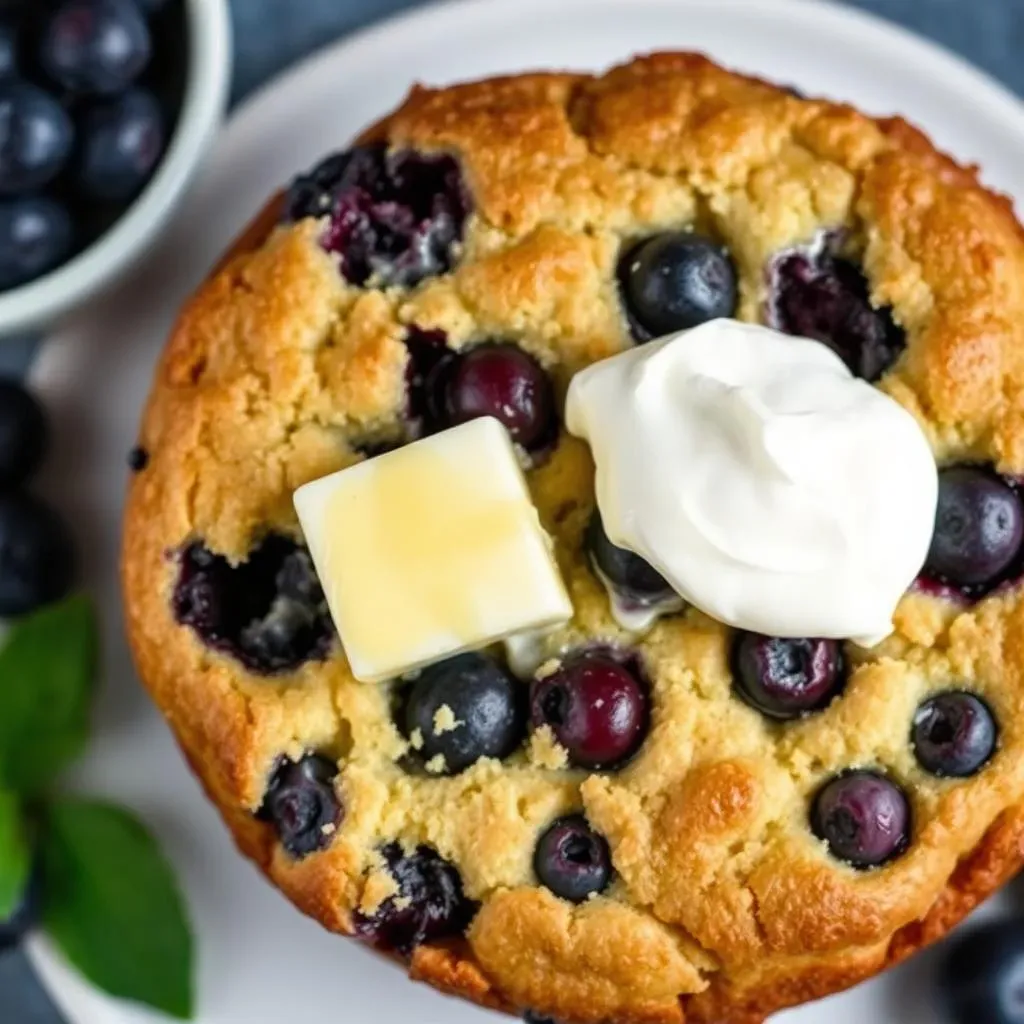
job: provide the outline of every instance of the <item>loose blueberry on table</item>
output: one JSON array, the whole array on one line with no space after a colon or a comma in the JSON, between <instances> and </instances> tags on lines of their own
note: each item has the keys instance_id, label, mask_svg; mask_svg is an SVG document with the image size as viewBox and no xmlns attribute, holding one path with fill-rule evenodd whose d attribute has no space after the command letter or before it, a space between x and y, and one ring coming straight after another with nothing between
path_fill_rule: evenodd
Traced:
<instances>
[{"instance_id":1,"label":"loose blueberry on table","mask_svg":"<svg viewBox=\"0 0 1024 1024\"><path fill-rule=\"evenodd\" d=\"M983 924L954 939L947 949L940 974L940 1003L951 1024L1024 1024L1024 927L1017 921L1002 921Z\"/></svg>"},{"instance_id":2,"label":"loose blueberry on table","mask_svg":"<svg viewBox=\"0 0 1024 1024\"><path fill-rule=\"evenodd\" d=\"M583 815L570 815L554 822L539 839L534 856L534 870L541 883L557 896L574 903L582 903L591 896L603 892L610 884L612 873L611 851L606 840L591 828Z\"/></svg>"},{"instance_id":3,"label":"loose blueberry on table","mask_svg":"<svg viewBox=\"0 0 1024 1024\"><path fill-rule=\"evenodd\" d=\"M1017 486L988 467L960 464L944 469L939 473L939 491L934 535L924 568L924 577L952 587L967 597L981 597L1002 583L1020 575L1024 553L1024 502Z\"/></svg>"},{"instance_id":4,"label":"loose blueberry on table","mask_svg":"<svg viewBox=\"0 0 1024 1024\"><path fill-rule=\"evenodd\" d=\"M895 322L889 308L876 308L871 304L868 280L856 265L835 255L826 243L815 251L792 250L777 257L770 268L771 295L769 309L771 325L786 333L821 341L834 350L856 376L875 382L888 371L900 356L906 344L904 332Z\"/></svg>"},{"instance_id":5,"label":"loose blueberry on table","mask_svg":"<svg viewBox=\"0 0 1024 1024\"><path fill-rule=\"evenodd\" d=\"M285 850L294 857L300 858L328 846L343 813L335 788L337 766L324 756L309 754L296 763L284 758L274 772L258 815L260 819L272 823Z\"/></svg>"},{"instance_id":6,"label":"loose blueberry on table","mask_svg":"<svg viewBox=\"0 0 1024 1024\"><path fill-rule=\"evenodd\" d=\"M820 639L785 639L741 631L734 641L732 657L736 693L748 704L768 717L783 720L795 718L826 707L840 692L845 682L844 656L839 641Z\"/></svg>"},{"instance_id":7,"label":"loose blueberry on table","mask_svg":"<svg viewBox=\"0 0 1024 1024\"><path fill-rule=\"evenodd\" d=\"M974 775L990 760L996 750L997 730L993 715L987 704L973 694L960 691L940 694L926 701L919 707L913 723L912 740L915 754L920 765L928 772L939 777L964 778Z\"/></svg>"},{"instance_id":8,"label":"loose blueberry on table","mask_svg":"<svg viewBox=\"0 0 1024 1024\"><path fill-rule=\"evenodd\" d=\"M404 723L406 736L418 735L421 743L416 753L428 764L436 758L444 759L443 774L453 775L465 770L484 757L504 759L521 744L526 728L525 687L494 660L481 654L467 653L428 667L419 674L410 686L404 709Z\"/></svg>"},{"instance_id":9,"label":"loose blueberry on table","mask_svg":"<svg viewBox=\"0 0 1024 1024\"><path fill-rule=\"evenodd\" d=\"M530 692L531 717L534 728L549 727L558 743L566 750L571 765L592 770L619 768L636 754L648 733L650 712L648 690L632 660L623 660L601 651L584 651L568 657L557 670L534 680Z\"/></svg>"},{"instance_id":10,"label":"loose blueberry on table","mask_svg":"<svg viewBox=\"0 0 1024 1024\"><path fill-rule=\"evenodd\" d=\"M27 482L30 476L39 469L49 445L49 427L43 410L37 400L16 381L0 379L0 491L20 486Z\"/></svg>"},{"instance_id":11,"label":"loose blueberry on table","mask_svg":"<svg viewBox=\"0 0 1024 1024\"><path fill-rule=\"evenodd\" d=\"M292 222L310 217L327 218L321 244L339 257L342 273L353 285L401 286L412 287L426 278L446 273L454 265L472 203L458 164L452 156L408 151L389 152L381 143L354 148L332 156L292 183L286 199L285 217Z\"/></svg>"},{"instance_id":12,"label":"loose blueberry on table","mask_svg":"<svg viewBox=\"0 0 1024 1024\"><path fill-rule=\"evenodd\" d=\"M620 260L619 276L626 312L634 338L639 342L693 327L714 319L734 317L738 302L738 286L736 268L727 250L710 238L688 231L678 231L653 236L631 246Z\"/></svg>"},{"instance_id":13,"label":"loose blueberry on table","mask_svg":"<svg viewBox=\"0 0 1024 1024\"><path fill-rule=\"evenodd\" d=\"M384 847L381 853L388 870L398 887L398 893L385 901L372 916L356 915L356 934L383 951L394 951L407 956L424 943L460 935L465 932L477 910L477 905L466 897L458 871L431 848L421 846L411 853L406 852L400 844L394 842Z\"/></svg>"},{"instance_id":14,"label":"loose blueberry on table","mask_svg":"<svg viewBox=\"0 0 1024 1024\"><path fill-rule=\"evenodd\" d=\"M909 842L911 812L907 797L897 784L877 772L859 769L847 772L832 779L818 793L811 809L811 827L815 835L826 843L832 856L862 870L882 865L894 859L904 852Z\"/></svg>"}]
</instances>

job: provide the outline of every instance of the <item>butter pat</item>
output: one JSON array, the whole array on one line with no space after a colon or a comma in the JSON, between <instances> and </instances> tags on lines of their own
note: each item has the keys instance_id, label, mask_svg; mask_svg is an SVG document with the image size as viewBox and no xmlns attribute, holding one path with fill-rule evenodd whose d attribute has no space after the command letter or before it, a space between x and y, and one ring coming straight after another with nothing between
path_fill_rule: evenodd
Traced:
<instances>
[{"instance_id":1,"label":"butter pat","mask_svg":"<svg viewBox=\"0 0 1024 1024\"><path fill-rule=\"evenodd\" d=\"M570 618L573 610L507 431L497 420L483 417L307 484L294 493L294 503L318 574L354 676L370 683L401 675L468 650L476 649L525 631L549 628Z\"/></svg>"}]
</instances>

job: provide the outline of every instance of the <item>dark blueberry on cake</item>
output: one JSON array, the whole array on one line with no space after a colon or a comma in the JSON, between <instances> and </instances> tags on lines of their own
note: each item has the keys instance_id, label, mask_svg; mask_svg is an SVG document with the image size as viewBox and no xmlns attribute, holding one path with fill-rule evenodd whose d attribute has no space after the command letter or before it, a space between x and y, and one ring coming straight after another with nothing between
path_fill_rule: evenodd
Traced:
<instances>
[{"instance_id":1,"label":"dark blueberry on cake","mask_svg":"<svg viewBox=\"0 0 1024 1024\"><path fill-rule=\"evenodd\" d=\"M300 858L327 847L342 817L342 809L335 788L337 769L336 764L321 755L309 754L296 763L286 759L281 762L275 771L269 785L258 817L273 824L284 849L294 857Z\"/></svg>"},{"instance_id":2,"label":"dark blueberry on cake","mask_svg":"<svg viewBox=\"0 0 1024 1024\"><path fill-rule=\"evenodd\" d=\"M528 1010L523 1016L524 1024L557 1024L552 1018L544 1017Z\"/></svg>"},{"instance_id":3,"label":"dark blueberry on cake","mask_svg":"<svg viewBox=\"0 0 1024 1024\"><path fill-rule=\"evenodd\" d=\"M811 812L812 830L817 837L825 841L832 856L859 869L867 869L881 865L897 857L906 850L909 840L911 813L907 798L901 788L884 776L868 770L852 770L834 778L817 793Z\"/></svg>"},{"instance_id":4,"label":"dark blueberry on cake","mask_svg":"<svg viewBox=\"0 0 1024 1024\"><path fill-rule=\"evenodd\" d=\"M419 739L418 754L427 763L443 757L443 774L453 775L465 770L481 758L506 758L521 744L526 728L525 687L491 658L475 653L466 653L428 667L411 683L404 710L405 734Z\"/></svg>"},{"instance_id":5,"label":"dark blueberry on cake","mask_svg":"<svg viewBox=\"0 0 1024 1024\"><path fill-rule=\"evenodd\" d=\"M407 400L406 416L414 436L426 436L446 428L448 415L446 404L447 383L458 357L457 353L448 347L445 333L441 331L429 331L411 326L404 341L408 354L406 376Z\"/></svg>"},{"instance_id":6,"label":"dark blueberry on cake","mask_svg":"<svg viewBox=\"0 0 1024 1024\"><path fill-rule=\"evenodd\" d=\"M917 760L926 771L940 777L965 778L976 774L991 758L995 750L997 738L997 729L992 712L984 702L972 694L960 691L940 694L922 703L915 716L912 732L912 741Z\"/></svg>"},{"instance_id":7,"label":"dark blueberry on cake","mask_svg":"<svg viewBox=\"0 0 1024 1024\"><path fill-rule=\"evenodd\" d=\"M642 606L657 604L672 598L674 593L670 585L652 566L639 556L612 543L605 531L599 512L595 510L587 528L585 542L595 566L620 596Z\"/></svg>"},{"instance_id":8,"label":"dark blueberry on cake","mask_svg":"<svg viewBox=\"0 0 1024 1024\"><path fill-rule=\"evenodd\" d=\"M776 638L742 631L735 639L732 656L736 693L747 703L765 715L777 719L791 719L825 707L838 695L845 681L844 661L841 643L835 640Z\"/></svg>"},{"instance_id":9,"label":"dark blueberry on cake","mask_svg":"<svg viewBox=\"0 0 1024 1024\"><path fill-rule=\"evenodd\" d=\"M292 671L307 661L324 659L332 646L334 633L326 603L308 553L288 538L271 534L237 567L196 541L181 552L178 582L173 595L173 609L178 622L192 628L203 643L233 657L254 673L271 674Z\"/></svg>"},{"instance_id":10,"label":"dark blueberry on cake","mask_svg":"<svg viewBox=\"0 0 1024 1024\"><path fill-rule=\"evenodd\" d=\"M940 968L941 1003L951 1024L1024 1024L1024 928L1018 920L988 922L975 927L955 939L946 948L944 960Z\"/></svg>"},{"instance_id":11,"label":"dark blueberry on cake","mask_svg":"<svg viewBox=\"0 0 1024 1024\"><path fill-rule=\"evenodd\" d=\"M43 459L49 443L49 430L45 415L37 400L18 383L12 380L0 380L0 492L22 484L37 470Z\"/></svg>"},{"instance_id":12,"label":"dark blueberry on cake","mask_svg":"<svg viewBox=\"0 0 1024 1024\"><path fill-rule=\"evenodd\" d=\"M10 915L0 921L0 954L19 945L37 923L40 917L42 906L42 874L37 864L30 875L28 884Z\"/></svg>"},{"instance_id":13,"label":"dark blueberry on cake","mask_svg":"<svg viewBox=\"0 0 1024 1024\"><path fill-rule=\"evenodd\" d=\"M358 915L356 921L356 933L379 949L396 952L408 956L422 943L463 935L476 913L477 905L465 896L459 872L432 849L421 845L412 853L406 853L399 843L391 843L381 853L398 888L397 894L387 899L370 918Z\"/></svg>"},{"instance_id":14,"label":"dark blueberry on cake","mask_svg":"<svg viewBox=\"0 0 1024 1024\"><path fill-rule=\"evenodd\" d=\"M1007 578L1021 554L1024 543L1024 505L1016 488L989 469L977 466L955 466L940 471L938 502L934 535L924 569L925 575L960 589L971 596L978 596Z\"/></svg>"},{"instance_id":15,"label":"dark blueberry on cake","mask_svg":"<svg viewBox=\"0 0 1024 1024\"><path fill-rule=\"evenodd\" d=\"M445 382L445 404L448 425L453 426L476 418L488 416L498 419L508 430L513 440L528 450L535 450L551 443L557 430L554 389L550 378L535 358L513 344L486 343L461 353Z\"/></svg>"},{"instance_id":16,"label":"dark blueberry on cake","mask_svg":"<svg viewBox=\"0 0 1024 1024\"><path fill-rule=\"evenodd\" d=\"M650 714L648 691L636 667L599 650L571 655L556 671L533 681L530 694L532 724L536 728L548 726L574 766L596 770L621 766L637 752L647 734Z\"/></svg>"},{"instance_id":17,"label":"dark blueberry on cake","mask_svg":"<svg viewBox=\"0 0 1024 1024\"><path fill-rule=\"evenodd\" d=\"M148 467L150 456L148 450L141 446L135 446L129 452L127 461L129 469L133 473L139 473L144 471Z\"/></svg>"},{"instance_id":18,"label":"dark blueberry on cake","mask_svg":"<svg viewBox=\"0 0 1024 1024\"><path fill-rule=\"evenodd\" d=\"M861 270L851 262L835 257L825 246L818 254L794 250L776 259L771 270L771 325L786 333L822 341L836 352L855 375L869 381L876 381L897 361L905 346L905 336L887 308L877 309L871 303L868 282Z\"/></svg>"},{"instance_id":19,"label":"dark blueberry on cake","mask_svg":"<svg viewBox=\"0 0 1024 1024\"><path fill-rule=\"evenodd\" d=\"M12 491L0 496L0 618L20 616L59 599L67 594L74 580L77 562L73 540L62 518L48 505L27 493Z\"/></svg>"},{"instance_id":20,"label":"dark blueberry on cake","mask_svg":"<svg viewBox=\"0 0 1024 1024\"><path fill-rule=\"evenodd\" d=\"M583 815L571 815L555 821L539 839L534 856L534 868L540 882L558 897L580 904L591 896L602 892L608 887L612 873L611 853L607 841L593 830Z\"/></svg>"},{"instance_id":21,"label":"dark blueberry on cake","mask_svg":"<svg viewBox=\"0 0 1024 1024\"><path fill-rule=\"evenodd\" d=\"M726 248L712 240L694 232L680 231L656 235L637 244L628 250L620 262L619 275L628 317L636 340L644 341L677 331L692 328L711 320L735 316L738 300L737 270Z\"/></svg>"},{"instance_id":22,"label":"dark blueberry on cake","mask_svg":"<svg viewBox=\"0 0 1024 1024\"><path fill-rule=\"evenodd\" d=\"M321 242L328 251L338 253L343 274L354 285L411 286L428 277L446 273L454 263L471 204L458 163L449 155L426 155L411 151L389 152L384 145L361 146L333 156L293 183L286 199L286 216L293 221L308 217L330 217Z\"/></svg>"}]
</instances>

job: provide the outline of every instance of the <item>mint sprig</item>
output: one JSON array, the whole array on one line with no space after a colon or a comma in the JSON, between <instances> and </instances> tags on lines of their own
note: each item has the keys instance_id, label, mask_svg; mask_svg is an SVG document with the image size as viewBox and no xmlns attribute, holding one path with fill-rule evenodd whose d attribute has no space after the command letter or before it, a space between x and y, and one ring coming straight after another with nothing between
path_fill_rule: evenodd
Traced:
<instances>
[{"instance_id":1,"label":"mint sprig","mask_svg":"<svg viewBox=\"0 0 1024 1024\"><path fill-rule=\"evenodd\" d=\"M134 1000L181 1019L191 1018L193 1010L194 949L186 909L170 867L151 834L129 812L106 803L52 795L51 785L85 747L96 680L98 631L95 613L89 600L79 595L14 623L0 651L0 921L10 917L23 900L36 858L42 869L43 927L67 959L93 984L116 997Z\"/></svg>"}]
</instances>

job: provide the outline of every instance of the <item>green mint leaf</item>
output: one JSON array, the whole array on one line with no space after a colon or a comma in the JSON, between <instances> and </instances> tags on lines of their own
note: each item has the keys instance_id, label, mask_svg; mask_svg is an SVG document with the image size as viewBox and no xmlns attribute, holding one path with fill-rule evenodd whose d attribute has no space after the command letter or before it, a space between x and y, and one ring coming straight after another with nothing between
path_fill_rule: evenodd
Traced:
<instances>
[{"instance_id":1,"label":"green mint leaf","mask_svg":"<svg viewBox=\"0 0 1024 1024\"><path fill-rule=\"evenodd\" d=\"M31 853L25 833L21 803L14 794L0 790L0 920L8 919L19 905L27 887L31 866Z\"/></svg>"},{"instance_id":2,"label":"green mint leaf","mask_svg":"<svg viewBox=\"0 0 1024 1024\"><path fill-rule=\"evenodd\" d=\"M190 1019L193 1011L193 944L183 900L170 868L149 832L133 817L121 809L103 803L74 799L59 799L51 806L42 840L44 895L43 926L69 961L94 985L114 996L142 1003L181 1019Z\"/></svg>"},{"instance_id":3,"label":"green mint leaf","mask_svg":"<svg viewBox=\"0 0 1024 1024\"><path fill-rule=\"evenodd\" d=\"M0 653L0 785L22 794L34 794L47 787L66 766L81 753L87 738L96 671L98 632L92 604L83 596L76 596L13 623Z\"/></svg>"}]
</instances>

